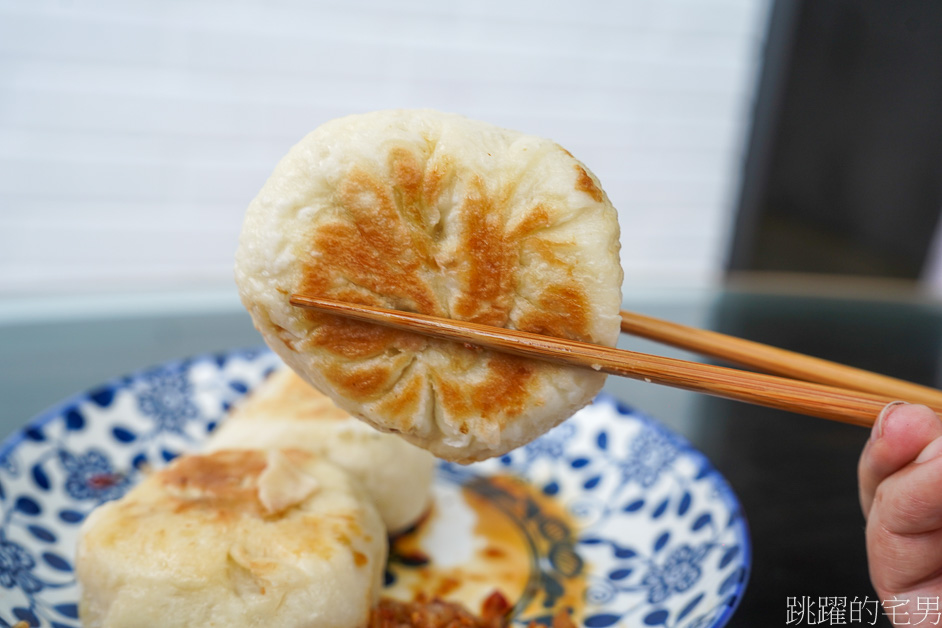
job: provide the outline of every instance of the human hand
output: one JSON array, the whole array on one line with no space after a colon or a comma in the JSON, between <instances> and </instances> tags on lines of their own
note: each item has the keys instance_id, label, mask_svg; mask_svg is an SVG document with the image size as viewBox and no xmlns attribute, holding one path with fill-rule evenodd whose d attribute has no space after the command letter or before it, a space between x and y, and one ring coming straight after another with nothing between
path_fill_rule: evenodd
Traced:
<instances>
[{"instance_id":1,"label":"human hand","mask_svg":"<svg viewBox=\"0 0 942 628\"><path fill-rule=\"evenodd\" d=\"M874 426L870 439L864 448L858 466L860 501L866 521L866 540L871 580L888 616L898 625L912 625L912 617L928 617L930 626L939 614L942 595L942 422L934 412L925 406L897 403L886 406ZM891 614L889 600L895 600Z\"/></svg>"}]
</instances>

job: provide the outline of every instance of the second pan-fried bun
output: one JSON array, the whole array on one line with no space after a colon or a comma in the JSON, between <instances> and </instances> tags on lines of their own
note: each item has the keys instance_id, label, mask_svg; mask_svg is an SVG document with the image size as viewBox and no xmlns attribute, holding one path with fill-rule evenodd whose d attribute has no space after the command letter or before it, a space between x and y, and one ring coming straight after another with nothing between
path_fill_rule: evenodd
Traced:
<instances>
[{"instance_id":1,"label":"second pan-fried bun","mask_svg":"<svg viewBox=\"0 0 942 628\"><path fill-rule=\"evenodd\" d=\"M282 628L359 628L367 623L371 607L378 599L386 556L386 535L377 512L359 484L341 469L306 452L290 451L227 451L177 458L169 467L148 476L122 499L99 506L83 523L76 558L76 574L81 590L80 615L85 628L115 628L131 626L201 627L270 626Z\"/></svg>"},{"instance_id":2,"label":"second pan-fried bun","mask_svg":"<svg viewBox=\"0 0 942 628\"><path fill-rule=\"evenodd\" d=\"M337 407L330 398L316 390L289 368L282 367L271 375L226 417L207 442L207 450L291 448L304 449L324 457L344 469L361 482L376 506L389 532L396 533L411 527L427 512L430 502L435 459L428 451L417 447L396 436L380 432Z\"/></svg>"},{"instance_id":3,"label":"second pan-fried bun","mask_svg":"<svg viewBox=\"0 0 942 628\"><path fill-rule=\"evenodd\" d=\"M604 383L604 374L513 357L300 309L288 304L289 295L296 293L417 312L614 346L619 330L622 274L616 212L596 179L583 164L554 142L453 115L424 110L397 110L346 117L324 124L293 147L248 208L236 257L236 278L241 297L267 343L294 369L347 410L382 430L395 433L443 458L464 463L500 455L544 433L590 401Z\"/></svg>"}]
</instances>

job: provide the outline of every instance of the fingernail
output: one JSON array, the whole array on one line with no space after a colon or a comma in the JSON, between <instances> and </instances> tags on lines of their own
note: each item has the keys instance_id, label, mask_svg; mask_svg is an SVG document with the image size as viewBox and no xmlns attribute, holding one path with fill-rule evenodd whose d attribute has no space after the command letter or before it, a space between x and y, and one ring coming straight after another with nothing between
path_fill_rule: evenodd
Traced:
<instances>
[{"instance_id":1,"label":"fingernail","mask_svg":"<svg viewBox=\"0 0 942 628\"><path fill-rule=\"evenodd\" d=\"M871 441L875 441L882 437L886 418L893 410L896 407L900 405L907 405L907 403L903 401L893 401L886 405L879 414L873 426L871 434Z\"/></svg>"}]
</instances>

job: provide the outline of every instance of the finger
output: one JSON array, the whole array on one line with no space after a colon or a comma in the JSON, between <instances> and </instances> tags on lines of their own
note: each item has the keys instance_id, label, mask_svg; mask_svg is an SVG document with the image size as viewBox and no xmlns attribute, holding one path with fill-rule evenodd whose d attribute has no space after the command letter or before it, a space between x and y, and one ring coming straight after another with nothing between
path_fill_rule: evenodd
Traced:
<instances>
[{"instance_id":1,"label":"finger","mask_svg":"<svg viewBox=\"0 0 942 628\"><path fill-rule=\"evenodd\" d=\"M903 597L913 599L918 596L927 597L937 597L942 589L942 578L938 570L939 563L938 548L942 543L942 529L921 538L919 542L905 541L902 536L894 538L897 543L870 542L873 537L868 536L868 559L870 579L881 600L886 600L892 597ZM908 562L900 557L899 552L907 552L915 557L914 561Z\"/></svg>"},{"instance_id":2,"label":"finger","mask_svg":"<svg viewBox=\"0 0 942 628\"><path fill-rule=\"evenodd\" d=\"M880 524L890 532L899 535L918 535L942 528L942 435L930 442L916 458L914 462L886 478L876 489L871 513L878 513Z\"/></svg>"},{"instance_id":3,"label":"finger","mask_svg":"<svg viewBox=\"0 0 942 628\"><path fill-rule=\"evenodd\" d=\"M872 579L875 586L885 591L907 591L939 575L942 564L942 502L939 498L939 488L942 484L942 436L926 447L915 462L886 479L876 490L867 529L867 547Z\"/></svg>"},{"instance_id":4,"label":"finger","mask_svg":"<svg viewBox=\"0 0 942 628\"><path fill-rule=\"evenodd\" d=\"M858 482L861 506L865 517L869 515L873 501L874 493L881 482L914 460L925 447L936 438L942 435L942 422L934 412L925 406L896 402L884 408L873 427L870 439L862 452L858 466Z\"/></svg>"}]
</instances>

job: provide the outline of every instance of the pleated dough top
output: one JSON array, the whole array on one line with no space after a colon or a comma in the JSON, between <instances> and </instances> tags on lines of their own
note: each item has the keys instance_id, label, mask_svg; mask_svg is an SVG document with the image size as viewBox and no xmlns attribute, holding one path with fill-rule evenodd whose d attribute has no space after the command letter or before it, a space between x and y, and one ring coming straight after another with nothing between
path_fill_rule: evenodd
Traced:
<instances>
[{"instance_id":1,"label":"pleated dough top","mask_svg":"<svg viewBox=\"0 0 942 628\"><path fill-rule=\"evenodd\" d=\"M553 142L460 117L427 110L399 110L345 117L322 125L291 149L247 210L236 258L236 278L243 301L269 345L295 370L351 413L388 432L394 432L443 458L464 463L499 455L544 433L590 401L605 380L602 374L537 362L302 310L287 303L292 292L411 311L610 345L617 341L622 280L617 214L593 174L569 153Z\"/></svg>"}]
</instances>

